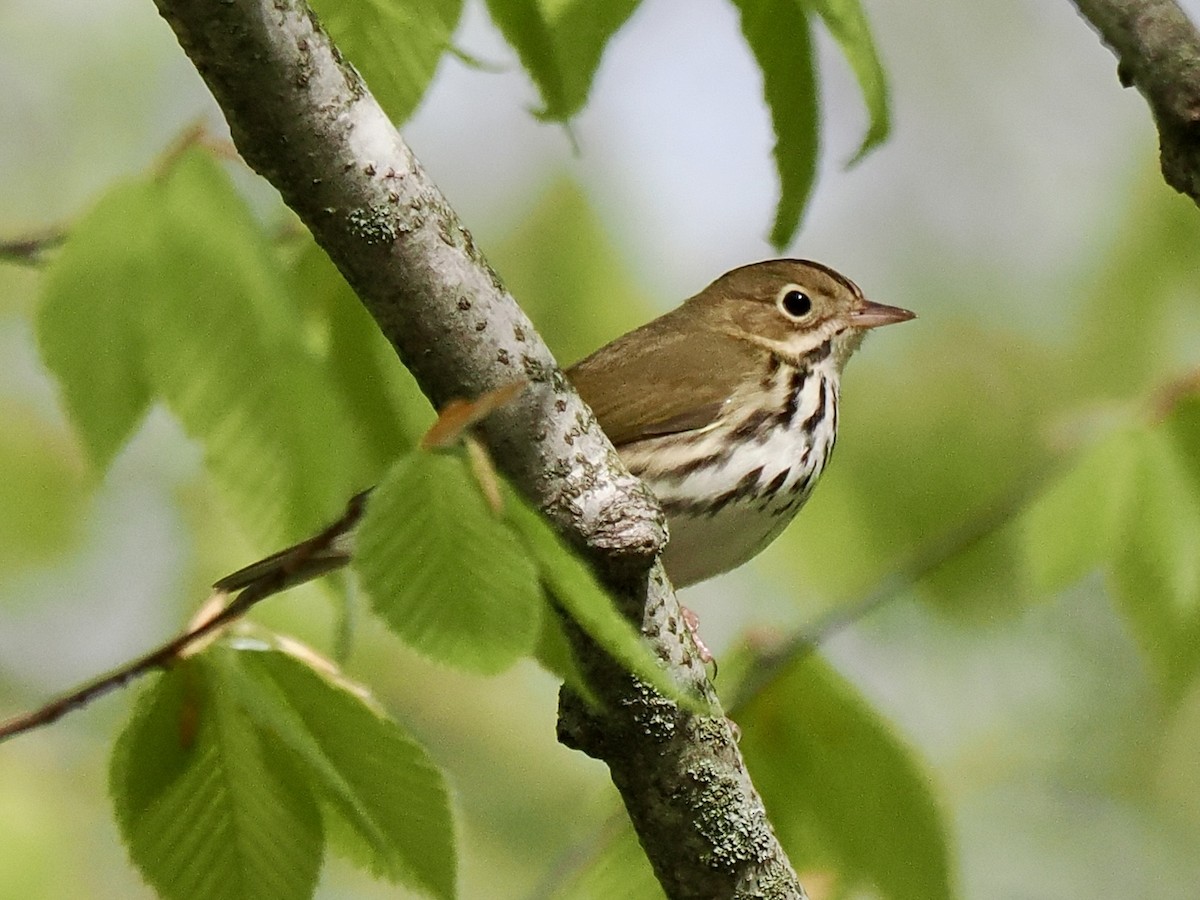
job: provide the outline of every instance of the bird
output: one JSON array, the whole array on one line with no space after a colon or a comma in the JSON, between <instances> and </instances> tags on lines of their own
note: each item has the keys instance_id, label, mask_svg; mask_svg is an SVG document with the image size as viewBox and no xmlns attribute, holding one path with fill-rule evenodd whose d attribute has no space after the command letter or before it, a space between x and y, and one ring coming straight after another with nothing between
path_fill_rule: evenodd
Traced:
<instances>
[{"instance_id":1,"label":"bird","mask_svg":"<svg viewBox=\"0 0 1200 900\"><path fill-rule=\"evenodd\" d=\"M664 511L669 537L661 561L674 586L684 588L740 566L776 539L808 499L832 456L837 436L842 370L869 330L915 318L910 310L868 300L852 281L822 263L801 259L773 259L746 265L727 272L673 310L607 344L566 370L567 375L630 471L645 481ZM344 566L353 554L353 533L370 495L369 489L353 497L343 517L316 536L228 575L214 585L226 593L251 588L261 597Z\"/></svg>"},{"instance_id":2,"label":"bird","mask_svg":"<svg viewBox=\"0 0 1200 900\"><path fill-rule=\"evenodd\" d=\"M823 264L803 259L775 259L743 266L724 274L675 309L608 344L568 369L567 374L632 473L645 481L665 512L670 536L661 561L674 586L683 588L740 566L773 542L807 501L831 457L837 438L842 370L869 330L915 318L912 311L867 300L855 283Z\"/></svg>"}]
</instances>

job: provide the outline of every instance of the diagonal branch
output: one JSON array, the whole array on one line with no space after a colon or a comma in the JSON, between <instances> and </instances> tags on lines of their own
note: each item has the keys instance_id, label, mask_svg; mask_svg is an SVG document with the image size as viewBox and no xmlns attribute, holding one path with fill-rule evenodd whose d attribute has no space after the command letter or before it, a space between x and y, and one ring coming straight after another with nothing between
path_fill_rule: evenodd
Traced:
<instances>
[{"instance_id":1,"label":"diagonal branch","mask_svg":"<svg viewBox=\"0 0 1200 900\"><path fill-rule=\"evenodd\" d=\"M1118 75L1125 86L1136 86L1149 105L1159 131L1162 172L1167 183L1200 204L1200 32L1175 0L1074 0L1076 6L1118 58Z\"/></svg>"},{"instance_id":2,"label":"diagonal branch","mask_svg":"<svg viewBox=\"0 0 1200 900\"><path fill-rule=\"evenodd\" d=\"M352 67L342 59L302 0L155 0L225 113L238 149L249 164L276 187L334 261L437 408L454 397L478 396L522 376L531 387L482 426L497 465L584 551L676 676L716 703L695 649L685 631L672 589L654 560L664 538L662 515L644 487L623 468L612 446L565 379L545 345L479 252L465 227L424 172ZM565 695L558 729L562 740L606 762L652 864L669 897L804 897L802 889L771 829L722 713L703 717L682 710L640 685L581 637L575 636L580 666L603 707L598 712Z\"/></svg>"}]
</instances>

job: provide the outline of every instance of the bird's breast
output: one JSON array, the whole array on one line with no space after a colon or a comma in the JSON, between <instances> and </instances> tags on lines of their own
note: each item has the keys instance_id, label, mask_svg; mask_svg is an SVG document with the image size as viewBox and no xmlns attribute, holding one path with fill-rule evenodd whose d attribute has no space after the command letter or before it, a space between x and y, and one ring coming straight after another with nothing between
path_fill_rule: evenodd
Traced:
<instances>
[{"instance_id":1,"label":"bird's breast","mask_svg":"<svg viewBox=\"0 0 1200 900\"><path fill-rule=\"evenodd\" d=\"M733 396L715 427L698 432L682 432L634 442L620 449L627 466L650 485L667 515L672 538L663 559L673 581L680 587L728 570L751 558L780 533L807 499L830 456L836 440L838 392L838 375L832 364L801 368L773 361L758 379Z\"/></svg>"}]
</instances>

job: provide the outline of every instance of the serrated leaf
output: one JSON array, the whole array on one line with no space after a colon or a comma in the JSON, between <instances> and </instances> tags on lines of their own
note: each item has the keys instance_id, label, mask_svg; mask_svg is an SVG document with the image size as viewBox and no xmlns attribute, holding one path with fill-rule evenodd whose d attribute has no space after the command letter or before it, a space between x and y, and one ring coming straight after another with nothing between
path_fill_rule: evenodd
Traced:
<instances>
[{"instance_id":1,"label":"serrated leaf","mask_svg":"<svg viewBox=\"0 0 1200 900\"><path fill-rule=\"evenodd\" d=\"M589 0L488 0L488 9L493 21L517 53L522 64L539 90L544 106L538 116L557 121L567 121L585 105L597 69L607 43L638 7L640 0L615 0L598 4Z\"/></svg>"},{"instance_id":2,"label":"serrated leaf","mask_svg":"<svg viewBox=\"0 0 1200 900\"><path fill-rule=\"evenodd\" d=\"M774 155L780 180L780 197L769 241L781 250L795 235L816 178L819 143L819 102L816 71L809 21L802 4L794 0L732 0L740 12L742 32L762 72L764 97L770 111L776 139Z\"/></svg>"},{"instance_id":3,"label":"serrated leaf","mask_svg":"<svg viewBox=\"0 0 1200 900\"><path fill-rule=\"evenodd\" d=\"M1187 686L1200 667L1200 497L1169 431L1161 427L1144 431L1130 489L1132 498L1112 566L1113 585L1143 650L1154 664L1165 692L1173 698Z\"/></svg>"},{"instance_id":4,"label":"serrated leaf","mask_svg":"<svg viewBox=\"0 0 1200 900\"><path fill-rule=\"evenodd\" d=\"M696 697L675 681L663 667L636 629L617 609L586 563L570 550L547 521L512 490L506 492L505 515L535 561L542 581L554 599L579 627L634 674L666 696L695 711L706 712L706 708Z\"/></svg>"},{"instance_id":5,"label":"serrated leaf","mask_svg":"<svg viewBox=\"0 0 1200 900\"><path fill-rule=\"evenodd\" d=\"M449 793L442 775L416 740L374 706L366 690L336 674L324 661L294 644L274 648L261 644L244 643L238 657L239 668L247 677L238 680L239 699L258 724L272 731L295 755L306 775L307 785L335 811L338 823L330 834L352 842L350 851L373 872L441 899L455 896L455 845Z\"/></svg>"},{"instance_id":6,"label":"serrated leaf","mask_svg":"<svg viewBox=\"0 0 1200 900\"><path fill-rule=\"evenodd\" d=\"M206 154L193 150L182 157L162 181L153 295L140 298L146 374L154 390L162 395L187 432L204 444L207 465L249 532L265 543L277 543L310 533L321 526L346 497L362 487L366 474L360 445L315 359L305 349L299 315L286 294L286 278L264 235L218 164Z\"/></svg>"},{"instance_id":7,"label":"serrated leaf","mask_svg":"<svg viewBox=\"0 0 1200 900\"><path fill-rule=\"evenodd\" d=\"M948 900L951 893L945 830L927 778L902 742L846 681L821 659L810 655L794 663L790 671L750 702L736 718L742 733L741 748L776 831L794 865L801 870L834 870L845 889L863 888L886 900Z\"/></svg>"},{"instance_id":8,"label":"serrated leaf","mask_svg":"<svg viewBox=\"0 0 1200 900\"><path fill-rule=\"evenodd\" d=\"M1051 592L1064 588L1091 570L1106 564L1123 529L1123 522L1131 495L1130 487L1139 452L1139 435L1131 430L1122 430L1090 449L1031 504L1022 517L1022 544L1033 582L1039 590Z\"/></svg>"},{"instance_id":9,"label":"serrated leaf","mask_svg":"<svg viewBox=\"0 0 1200 900\"><path fill-rule=\"evenodd\" d=\"M162 897L174 900L286 900L312 896L322 856L323 838L318 809L286 758L282 758L222 688L223 678L211 659L197 657L175 666L140 696L133 717L116 742L110 765L110 784L118 825L134 862Z\"/></svg>"},{"instance_id":10,"label":"serrated leaf","mask_svg":"<svg viewBox=\"0 0 1200 900\"><path fill-rule=\"evenodd\" d=\"M859 148L850 162L852 166L887 138L890 128L890 114L886 76L860 0L798 0L809 5L822 19L831 34L840 46L857 79L869 117L867 129Z\"/></svg>"},{"instance_id":11,"label":"serrated leaf","mask_svg":"<svg viewBox=\"0 0 1200 900\"><path fill-rule=\"evenodd\" d=\"M39 325L43 355L60 380L73 419L95 462L106 466L153 399L163 398L188 432L204 445L207 466L249 533L269 545L310 533L374 474L321 366L305 345L302 324L271 245L216 161L195 147L181 155L161 177L117 189L88 216L61 255L51 278Z\"/></svg>"},{"instance_id":12,"label":"serrated leaf","mask_svg":"<svg viewBox=\"0 0 1200 900\"><path fill-rule=\"evenodd\" d=\"M312 5L341 51L362 74L377 100L396 124L404 122L417 107L430 83L443 53L450 48L452 36L461 16L464 0L315 0Z\"/></svg>"},{"instance_id":13,"label":"serrated leaf","mask_svg":"<svg viewBox=\"0 0 1200 900\"><path fill-rule=\"evenodd\" d=\"M37 325L41 357L58 380L68 412L93 464L102 471L109 463L143 417L152 397L142 366L142 333L138 299L152 294L156 286L152 271L156 252L157 194L147 182L131 182L115 187L71 229L69 239L47 268Z\"/></svg>"},{"instance_id":14,"label":"serrated leaf","mask_svg":"<svg viewBox=\"0 0 1200 900\"><path fill-rule=\"evenodd\" d=\"M496 673L531 651L540 632L541 594L536 569L521 543L489 508L461 455L414 452L399 459L373 494L359 529L354 564L377 612L400 638L431 658L477 672Z\"/></svg>"}]
</instances>

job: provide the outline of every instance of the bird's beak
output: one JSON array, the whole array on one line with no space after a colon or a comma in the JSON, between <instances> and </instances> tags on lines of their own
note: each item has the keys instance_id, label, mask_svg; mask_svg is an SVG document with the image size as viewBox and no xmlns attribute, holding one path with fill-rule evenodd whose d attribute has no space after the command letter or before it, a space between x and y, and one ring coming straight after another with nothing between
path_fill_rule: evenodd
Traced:
<instances>
[{"instance_id":1,"label":"bird's beak","mask_svg":"<svg viewBox=\"0 0 1200 900\"><path fill-rule=\"evenodd\" d=\"M862 307L851 312L849 317L851 326L861 329L869 329L905 321L915 318L916 314L906 309L865 300Z\"/></svg>"}]
</instances>

